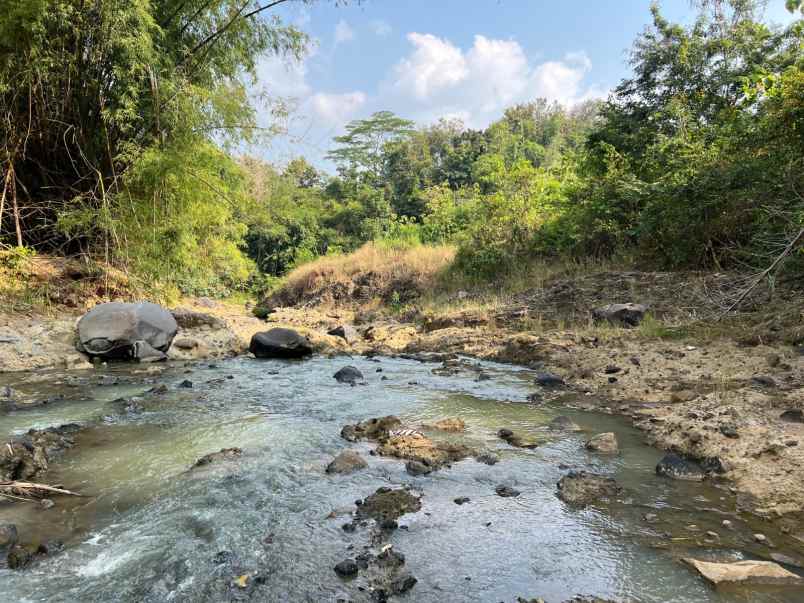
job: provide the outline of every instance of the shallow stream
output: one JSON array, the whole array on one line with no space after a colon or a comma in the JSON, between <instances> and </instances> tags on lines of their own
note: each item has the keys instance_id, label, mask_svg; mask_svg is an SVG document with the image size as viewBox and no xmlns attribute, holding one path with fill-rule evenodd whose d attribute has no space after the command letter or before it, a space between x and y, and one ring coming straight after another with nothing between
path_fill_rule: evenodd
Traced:
<instances>
[{"instance_id":1,"label":"shallow stream","mask_svg":"<svg viewBox=\"0 0 804 603\"><path fill-rule=\"evenodd\" d=\"M0 523L16 523L23 542L62 540L66 550L20 571L0 570L2 601L126 602L141 601L367 601L359 580L343 581L332 568L366 543L366 534L341 530L348 517L329 518L333 510L347 508L382 486L409 484L422 493L422 510L402 517L389 542L406 556L406 567L419 581L401 600L424 602L514 602L518 596L559 602L581 593L624 602L804 602L804 589L794 587L713 589L679 560L685 556L722 560L767 557L768 550L753 543L752 533L763 531L783 554L795 559L804 557L794 540L735 512L735 499L726 486L670 481L653 473L661 452L643 445L640 434L618 418L566 409L558 402L536 407L525 400L535 389L531 372L483 362L484 381L471 369L454 376L433 375L434 364L402 359L316 358L302 362L264 361L242 358L212 364L172 365L152 374L124 366L77 378L58 373L0 376L0 381L31 395L65 394L66 398L32 409L0 414L0 438L70 421L86 425L73 449L67 451L40 480L85 494L83 498L58 497L50 510L31 503L0 503ZM469 458L425 477L410 477L401 460L370 455L371 443L350 444L339 437L342 425L393 413L413 427L449 416L464 419L468 432L456 437L473 448L497 451L502 461L491 467ZM614 476L626 491L621 500L605 507L570 508L556 497L556 483L572 467ZM350 475L326 476L323 469L336 453L350 447L361 451L370 468ZM622 454L609 458L584 451L583 440L604 430L617 433ZM205 454L229 447L243 448L243 458L189 471L194 462ZM513 449L495 435L502 426L545 442L535 450ZM345 364L355 364L366 376L366 386L338 385L331 375ZM581 433L550 432L545 425L558 414L568 415L585 430ZM501 483L522 491L518 498L500 498L494 490ZM234 582L240 574L252 577L248 588L242 590ZM708 529L719 533L717 545L703 542ZM164 393L146 392L161 383L168 387ZM468 496L471 502L458 506L452 500ZM177 387L185 378L193 382L193 388ZM656 523L643 520L649 512L658 516ZM724 518L733 522L734 530L722 528Z\"/></svg>"}]
</instances>

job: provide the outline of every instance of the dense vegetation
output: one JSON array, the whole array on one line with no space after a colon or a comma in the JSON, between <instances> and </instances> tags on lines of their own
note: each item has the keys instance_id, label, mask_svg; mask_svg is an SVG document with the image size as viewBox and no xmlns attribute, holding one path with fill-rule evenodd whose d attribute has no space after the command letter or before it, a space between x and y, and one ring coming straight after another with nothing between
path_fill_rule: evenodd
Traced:
<instances>
[{"instance_id":1,"label":"dense vegetation","mask_svg":"<svg viewBox=\"0 0 804 603\"><path fill-rule=\"evenodd\" d=\"M481 280L516 270L538 256L625 257L664 267L724 268L767 265L804 228L804 20L780 29L763 23L757 0L702 0L699 17L689 28L669 22L653 7L653 23L635 42L630 56L634 74L620 83L606 100L567 108L538 99L512 107L482 132L447 119L422 128L387 111L350 123L329 152L338 174L328 177L300 158L281 168L254 158L232 159L230 144L259 135L247 92L257 56L265 52L299 56L307 43L304 34L256 11L271 4L222 0L96 2L91 10L76 0L1 0L4 18L0 28L0 100L6 209L0 209L0 242L105 256L139 274L188 292L217 292L249 286L260 288L314 257L354 250L370 240L384 245L447 244L457 247L454 269ZM800 270L804 261L800 244L790 266ZM801 2L787 1L790 11L801 13Z\"/></svg>"}]
</instances>

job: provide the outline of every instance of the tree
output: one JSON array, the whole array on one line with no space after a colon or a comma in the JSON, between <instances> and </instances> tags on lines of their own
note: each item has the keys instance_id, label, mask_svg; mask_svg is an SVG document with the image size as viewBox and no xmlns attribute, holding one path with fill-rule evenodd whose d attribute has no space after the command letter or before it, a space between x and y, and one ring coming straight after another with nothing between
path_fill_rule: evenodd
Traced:
<instances>
[{"instance_id":1,"label":"tree","mask_svg":"<svg viewBox=\"0 0 804 603\"><path fill-rule=\"evenodd\" d=\"M346 134L334 138L334 142L341 146L327 153L327 158L335 162L342 176L350 174L364 178L368 184L377 185L381 179L383 164L383 151L386 144L413 135L413 122L399 117L389 111L380 111L366 119L353 121L346 125Z\"/></svg>"}]
</instances>

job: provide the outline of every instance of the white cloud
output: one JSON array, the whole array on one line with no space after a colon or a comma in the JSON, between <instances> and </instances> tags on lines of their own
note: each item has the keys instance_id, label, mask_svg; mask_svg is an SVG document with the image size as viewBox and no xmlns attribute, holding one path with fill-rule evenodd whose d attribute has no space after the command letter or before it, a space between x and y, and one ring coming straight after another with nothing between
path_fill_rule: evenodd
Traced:
<instances>
[{"instance_id":1,"label":"white cloud","mask_svg":"<svg viewBox=\"0 0 804 603\"><path fill-rule=\"evenodd\" d=\"M356 91L345 93L316 93L310 99L311 107L316 116L325 122L327 126L340 127L353 117L358 110L364 106L367 100L366 94L360 91Z\"/></svg>"},{"instance_id":2,"label":"white cloud","mask_svg":"<svg viewBox=\"0 0 804 603\"><path fill-rule=\"evenodd\" d=\"M377 36L382 37L388 36L392 32L392 28L390 24L385 21L381 20L375 20L370 22L370 26L373 31Z\"/></svg>"},{"instance_id":3,"label":"white cloud","mask_svg":"<svg viewBox=\"0 0 804 603\"><path fill-rule=\"evenodd\" d=\"M427 100L442 90L452 88L468 77L469 72L465 58L461 50L448 41L429 34L409 33L407 38L415 48L409 57L402 60L396 67L396 88L410 93L419 100Z\"/></svg>"},{"instance_id":4,"label":"white cloud","mask_svg":"<svg viewBox=\"0 0 804 603\"><path fill-rule=\"evenodd\" d=\"M281 57L273 56L267 56L258 64L257 71L260 89L272 96L302 98L306 97L311 93L311 89L306 80L307 72L307 66L306 61L289 61Z\"/></svg>"},{"instance_id":5,"label":"white cloud","mask_svg":"<svg viewBox=\"0 0 804 603\"><path fill-rule=\"evenodd\" d=\"M342 43L352 41L355 37L354 31L346 20L342 19L336 24L334 38L336 46Z\"/></svg>"},{"instance_id":6,"label":"white cloud","mask_svg":"<svg viewBox=\"0 0 804 603\"><path fill-rule=\"evenodd\" d=\"M536 63L530 60L519 43L514 40L493 39L477 34L470 49L463 50L448 40L431 34L411 33L407 37L413 48L409 54L398 62L385 86L382 98L391 107L404 107L401 113L421 121L431 121L443 115L461 115L471 127L483 127L500 116L505 108L518 102L526 102L540 97L570 105L602 94L600 90L585 83L592 66L588 56L582 52L569 53L561 59Z\"/></svg>"}]
</instances>

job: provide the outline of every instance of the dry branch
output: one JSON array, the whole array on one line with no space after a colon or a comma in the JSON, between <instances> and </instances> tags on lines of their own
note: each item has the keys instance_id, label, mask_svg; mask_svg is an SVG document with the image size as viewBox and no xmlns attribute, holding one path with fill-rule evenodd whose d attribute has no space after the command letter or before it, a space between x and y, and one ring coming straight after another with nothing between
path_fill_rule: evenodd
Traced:
<instances>
[{"instance_id":1,"label":"dry branch","mask_svg":"<svg viewBox=\"0 0 804 603\"><path fill-rule=\"evenodd\" d=\"M0 496L15 499L32 499L43 498L49 495L55 494L73 496L82 496L81 494L65 489L59 487L36 483L19 481L2 481L0 484Z\"/></svg>"}]
</instances>

